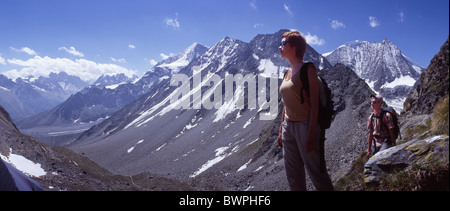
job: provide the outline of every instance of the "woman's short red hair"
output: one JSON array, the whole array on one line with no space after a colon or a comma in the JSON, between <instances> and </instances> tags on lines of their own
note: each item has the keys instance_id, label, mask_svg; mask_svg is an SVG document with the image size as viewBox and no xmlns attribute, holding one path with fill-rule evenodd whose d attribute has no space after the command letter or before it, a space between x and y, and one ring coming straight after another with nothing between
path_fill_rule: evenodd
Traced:
<instances>
[{"instance_id":1,"label":"woman's short red hair","mask_svg":"<svg viewBox=\"0 0 450 211\"><path fill-rule=\"evenodd\" d=\"M288 42L291 46L296 47L296 55L299 59L303 60L305 52L306 52L307 45L306 40L300 32L296 31L288 31L290 32L285 32L282 36L282 38L286 38L287 44Z\"/></svg>"}]
</instances>

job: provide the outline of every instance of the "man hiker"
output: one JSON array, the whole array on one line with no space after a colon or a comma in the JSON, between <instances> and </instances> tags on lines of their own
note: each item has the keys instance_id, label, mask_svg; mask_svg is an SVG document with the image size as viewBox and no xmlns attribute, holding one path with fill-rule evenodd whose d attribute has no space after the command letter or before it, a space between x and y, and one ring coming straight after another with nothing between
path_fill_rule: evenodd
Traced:
<instances>
[{"instance_id":1,"label":"man hiker","mask_svg":"<svg viewBox=\"0 0 450 211\"><path fill-rule=\"evenodd\" d=\"M370 95L371 102L372 112L368 119L367 127L369 130L367 155L369 158L372 154L372 144L374 144L374 151L373 155L380 151L384 150L388 148L396 145L395 125L392 114L382 109L383 98L379 95Z\"/></svg>"}]
</instances>

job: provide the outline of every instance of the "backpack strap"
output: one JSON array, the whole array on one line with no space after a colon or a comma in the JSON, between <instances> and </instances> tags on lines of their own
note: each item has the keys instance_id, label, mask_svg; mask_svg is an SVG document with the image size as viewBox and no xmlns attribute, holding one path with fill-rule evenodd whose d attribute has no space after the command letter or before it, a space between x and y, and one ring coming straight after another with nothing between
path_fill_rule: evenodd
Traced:
<instances>
[{"instance_id":1,"label":"backpack strap","mask_svg":"<svg viewBox=\"0 0 450 211\"><path fill-rule=\"evenodd\" d=\"M302 89L300 91L301 100L301 104L304 104L303 90L307 90L306 91L309 95L309 86L308 73L308 69L309 65L314 64L310 62L306 62L308 63L304 63L300 70L300 79L302 83Z\"/></svg>"},{"instance_id":2,"label":"backpack strap","mask_svg":"<svg viewBox=\"0 0 450 211\"><path fill-rule=\"evenodd\" d=\"M384 123L384 119L387 112L388 114L388 111L387 111L383 109L382 109L381 113L380 117L381 115L380 122L380 127L382 128L386 127L386 128L389 132L389 128L387 128L387 127Z\"/></svg>"},{"instance_id":3,"label":"backpack strap","mask_svg":"<svg viewBox=\"0 0 450 211\"><path fill-rule=\"evenodd\" d=\"M377 151L376 140L375 138L372 138L373 150L372 155L374 155L378 152L379 148ZM374 116L376 118L380 118L376 116L375 113L372 113L370 118L372 119L370 120L372 125L373 130L375 130L376 125L374 124L373 120Z\"/></svg>"},{"instance_id":4,"label":"backpack strap","mask_svg":"<svg viewBox=\"0 0 450 211\"><path fill-rule=\"evenodd\" d=\"M374 114L376 113L372 113L370 117L370 122L372 126L372 129L375 130L376 125L375 125L373 120L374 118L374 117L378 119L379 117Z\"/></svg>"},{"instance_id":5,"label":"backpack strap","mask_svg":"<svg viewBox=\"0 0 450 211\"><path fill-rule=\"evenodd\" d=\"M380 123L380 127L383 128L384 124L383 123L383 119L385 115L388 112L384 110L383 109L378 117L375 113L372 113L370 118L371 118L372 125L375 126L373 123L373 118L375 118L379 119Z\"/></svg>"}]
</instances>

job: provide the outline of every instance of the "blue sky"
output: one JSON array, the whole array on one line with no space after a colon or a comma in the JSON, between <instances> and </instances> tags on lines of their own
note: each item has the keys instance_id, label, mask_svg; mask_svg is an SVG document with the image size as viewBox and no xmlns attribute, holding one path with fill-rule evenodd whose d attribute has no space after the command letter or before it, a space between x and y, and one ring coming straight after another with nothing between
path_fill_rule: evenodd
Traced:
<instances>
[{"instance_id":1,"label":"blue sky","mask_svg":"<svg viewBox=\"0 0 450 211\"><path fill-rule=\"evenodd\" d=\"M135 73L140 76L150 69L155 62L161 61L164 57L182 51L195 41L211 47L226 35L247 42L258 34L274 33L281 29L296 29L306 35L311 46L321 53L330 52L348 41L361 40L379 42L387 38L399 47L403 53L425 68L449 35L449 0L418 1L412 0L283 0L125 0L0 0L0 73L13 72L17 75L26 72L39 75L49 69L68 69L73 72L79 71L85 77L93 77L102 73L122 72Z\"/></svg>"}]
</instances>

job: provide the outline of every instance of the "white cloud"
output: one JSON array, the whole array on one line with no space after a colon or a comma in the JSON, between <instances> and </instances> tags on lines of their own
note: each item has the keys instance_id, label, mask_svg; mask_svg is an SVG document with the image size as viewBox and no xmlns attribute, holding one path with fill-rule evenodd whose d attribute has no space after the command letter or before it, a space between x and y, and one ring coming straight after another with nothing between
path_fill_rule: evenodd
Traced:
<instances>
[{"instance_id":1,"label":"white cloud","mask_svg":"<svg viewBox=\"0 0 450 211\"><path fill-rule=\"evenodd\" d=\"M12 65L18 65L20 68L1 73L14 80L20 77L26 77L30 75L37 77L43 76L46 77L52 72L56 73L65 72L70 75L78 76L85 81L92 82L103 74L112 74L123 73L129 77L136 73L135 71L113 64L103 64L83 59L72 60L67 58L54 58L36 56L28 60L12 59L8 59L7 62Z\"/></svg>"},{"instance_id":2,"label":"white cloud","mask_svg":"<svg viewBox=\"0 0 450 211\"><path fill-rule=\"evenodd\" d=\"M164 60L172 56L175 56L173 55L175 54L171 53L168 55L167 55L163 53L160 54L160 55L163 60Z\"/></svg>"},{"instance_id":3,"label":"white cloud","mask_svg":"<svg viewBox=\"0 0 450 211\"><path fill-rule=\"evenodd\" d=\"M0 56L0 64L5 65L6 65L6 60L5 59L1 57L1 54Z\"/></svg>"},{"instance_id":4,"label":"white cloud","mask_svg":"<svg viewBox=\"0 0 450 211\"><path fill-rule=\"evenodd\" d=\"M375 18L377 17L370 16L369 19L369 23L372 28L378 27L380 24L380 22Z\"/></svg>"},{"instance_id":5,"label":"white cloud","mask_svg":"<svg viewBox=\"0 0 450 211\"><path fill-rule=\"evenodd\" d=\"M257 9L256 1L254 0L253 1L249 3L250 8L254 10L258 10Z\"/></svg>"},{"instance_id":6,"label":"white cloud","mask_svg":"<svg viewBox=\"0 0 450 211\"><path fill-rule=\"evenodd\" d=\"M26 53L32 56L36 56L38 54L35 51L27 47L24 47L20 49L17 49L13 47L10 47L11 50L17 52L21 52Z\"/></svg>"},{"instance_id":7,"label":"white cloud","mask_svg":"<svg viewBox=\"0 0 450 211\"><path fill-rule=\"evenodd\" d=\"M58 50L63 50L72 55L80 57L84 57L84 54L76 50L75 47L71 46L73 47L68 48L64 47L59 47Z\"/></svg>"},{"instance_id":8,"label":"white cloud","mask_svg":"<svg viewBox=\"0 0 450 211\"><path fill-rule=\"evenodd\" d=\"M151 66L155 66L158 62L153 59L152 58L149 62Z\"/></svg>"},{"instance_id":9,"label":"white cloud","mask_svg":"<svg viewBox=\"0 0 450 211\"><path fill-rule=\"evenodd\" d=\"M130 49L135 49L136 48L133 44L129 44L128 47Z\"/></svg>"},{"instance_id":10,"label":"white cloud","mask_svg":"<svg viewBox=\"0 0 450 211\"><path fill-rule=\"evenodd\" d=\"M325 44L325 40L320 38L316 35L311 35L308 31L308 34L304 35L304 36L306 40L309 45L316 45L321 46Z\"/></svg>"},{"instance_id":11,"label":"white cloud","mask_svg":"<svg viewBox=\"0 0 450 211\"><path fill-rule=\"evenodd\" d=\"M287 13L288 13L292 18L294 14L293 13L290 9L288 5L284 4L284 8Z\"/></svg>"},{"instance_id":12,"label":"white cloud","mask_svg":"<svg viewBox=\"0 0 450 211\"><path fill-rule=\"evenodd\" d=\"M111 60L115 62L124 63L126 63L126 60L123 58L118 59L111 57Z\"/></svg>"},{"instance_id":13,"label":"white cloud","mask_svg":"<svg viewBox=\"0 0 450 211\"><path fill-rule=\"evenodd\" d=\"M330 24L333 29L345 28L346 27L344 23L343 23L338 20L332 20Z\"/></svg>"},{"instance_id":14,"label":"white cloud","mask_svg":"<svg viewBox=\"0 0 450 211\"><path fill-rule=\"evenodd\" d=\"M398 17L397 21L400 22L404 22L405 18L405 15L403 11L402 10L399 14L398 12Z\"/></svg>"},{"instance_id":15,"label":"white cloud","mask_svg":"<svg viewBox=\"0 0 450 211\"><path fill-rule=\"evenodd\" d=\"M258 23L257 23L256 24L255 23L253 27L255 28L262 27L264 26L264 24Z\"/></svg>"},{"instance_id":16,"label":"white cloud","mask_svg":"<svg viewBox=\"0 0 450 211\"><path fill-rule=\"evenodd\" d=\"M173 27L175 29L176 29L180 28L180 24L178 20L178 13L175 13L176 17L174 18L166 18L164 21L167 27L168 26Z\"/></svg>"}]
</instances>

